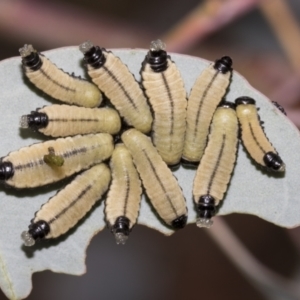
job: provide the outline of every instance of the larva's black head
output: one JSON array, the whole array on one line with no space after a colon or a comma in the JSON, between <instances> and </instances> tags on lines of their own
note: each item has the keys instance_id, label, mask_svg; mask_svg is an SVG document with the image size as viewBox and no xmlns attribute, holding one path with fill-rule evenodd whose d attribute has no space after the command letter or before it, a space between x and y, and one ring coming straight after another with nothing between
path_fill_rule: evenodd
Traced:
<instances>
[{"instance_id":1,"label":"larva's black head","mask_svg":"<svg viewBox=\"0 0 300 300\"><path fill-rule=\"evenodd\" d=\"M32 46L33 45L24 45L24 47L19 49L20 54L22 58L22 62L23 66L27 67L34 71L38 70L40 69L42 65L42 61L38 53Z\"/></svg>"},{"instance_id":2,"label":"larva's black head","mask_svg":"<svg viewBox=\"0 0 300 300\"><path fill-rule=\"evenodd\" d=\"M181 229L185 227L187 222L187 216L185 215L183 215L179 217L172 221L171 226L175 229Z\"/></svg>"},{"instance_id":3,"label":"larva's black head","mask_svg":"<svg viewBox=\"0 0 300 300\"><path fill-rule=\"evenodd\" d=\"M223 56L222 58L215 61L214 68L215 69L224 74L232 70L232 59L228 56Z\"/></svg>"},{"instance_id":4,"label":"larva's black head","mask_svg":"<svg viewBox=\"0 0 300 300\"><path fill-rule=\"evenodd\" d=\"M1 162L0 165L0 180L5 181L11 178L14 174L14 170L13 166L11 162Z\"/></svg>"},{"instance_id":5,"label":"larva's black head","mask_svg":"<svg viewBox=\"0 0 300 300\"><path fill-rule=\"evenodd\" d=\"M200 227L205 227L209 228L212 224L213 223L211 219L215 214L216 212L215 200L212 196L208 194L209 195L202 195L199 199L197 206L197 209L199 217L197 221L197 226Z\"/></svg>"},{"instance_id":6,"label":"larva's black head","mask_svg":"<svg viewBox=\"0 0 300 300\"><path fill-rule=\"evenodd\" d=\"M35 112L37 111L32 111L31 114L27 115L23 115L20 120L20 126L23 128L31 128L33 131L37 131L38 129L45 128L48 124L48 117L45 113Z\"/></svg>"},{"instance_id":7,"label":"larva's black head","mask_svg":"<svg viewBox=\"0 0 300 300\"><path fill-rule=\"evenodd\" d=\"M265 164L267 167L268 168L274 171L282 172L285 171L285 165L279 155L273 152L269 152L264 155L263 160Z\"/></svg>"},{"instance_id":8,"label":"larva's black head","mask_svg":"<svg viewBox=\"0 0 300 300\"><path fill-rule=\"evenodd\" d=\"M28 232L32 237L34 240L41 239L45 238L50 231L50 227L48 223L42 220L41 220L34 223L30 224Z\"/></svg>"},{"instance_id":9,"label":"larva's black head","mask_svg":"<svg viewBox=\"0 0 300 300\"><path fill-rule=\"evenodd\" d=\"M222 101L219 105L219 107L230 108L234 110L236 109L236 107L235 103L227 101Z\"/></svg>"},{"instance_id":10,"label":"larva's black head","mask_svg":"<svg viewBox=\"0 0 300 300\"><path fill-rule=\"evenodd\" d=\"M247 96L244 96L237 98L235 101L236 106L241 105L245 105L249 104L251 105L255 105L256 102L255 101L253 98Z\"/></svg>"},{"instance_id":11,"label":"larva's black head","mask_svg":"<svg viewBox=\"0 0 300 300\"><path fill-rule=\"evenodd\" d=\"M118 244L125 244L125 243L128 238L130 231L130 227L129 229L130 224L130 220L126 217L124 216L120 216L122 217L118 217L114 224L112 228L112 232L114 233L117 245Z\"/></svg>"},{"instance_id":12,"label":"larva's black head","mask_svg":"<svg viewBox=\"0 0 300 300\"><path fill-rule=\"evenodd\" d=\"M89 65L95 69L97 69L103 66L106 61L106 58L103 53L102 49L98 46L94 46L90 41L87 41L85 42L79 46L80 51L84 54L84 59L85 63Z\"/></svg>"},{"instance_id":13,"label":"larva's black head","mask_svg":"<svg viewBox=\"0 0 300 300\"><path fill-rule=\"evenodd\" d=\"M50 231L50 227L48 223L42 220L41 220L31 224L30 223L29 230L27 231L22 232L21 237L23 239L25 247L26 246L32 246L34 245L36 240L38 240L42 239L46 237Z\"/></svg>"},{"instance_id":14,"label":"larva's black head","mask_svg":"<svg viewBox=\"0 0 300 300\"><path fill-rule=\"evenodd\" d=\"M166 51L165 50L165 45L162 41L158 40L156 41L152 41L150 46L150 50L147 55L145 59L145 63L148 63L153 71L156 72L162 72L166 70L168 66L168 56Z\"/></svg>"}]
</instances>

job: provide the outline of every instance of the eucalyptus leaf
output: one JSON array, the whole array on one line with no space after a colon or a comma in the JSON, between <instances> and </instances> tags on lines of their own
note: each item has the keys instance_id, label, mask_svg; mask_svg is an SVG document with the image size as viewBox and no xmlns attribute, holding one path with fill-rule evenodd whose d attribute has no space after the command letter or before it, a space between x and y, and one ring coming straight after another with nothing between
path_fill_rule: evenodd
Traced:
<instances>
[{"instance_id":1,"label":"eucalyptus leaf","mask_svg":"<svg viewBox=\"0 0 300 300\"><path fill-rule=\"evenodd\" d=\"M0 286L9 299L23 299L30 293L32 273L48 269L57 272L79 275L85 273L85 251L92 237L105 227L103 208L103 201L98 205L73 229L69 233L58 239L51 241L45 241L31 248L23 247L20 233L27 228L36 211L59 189L63 187L70 180L65 180L59 183L30 190L15 190L4 185L0 186L1 219L0 234ZM246 95L254 98L257 102L261 118L265 123L265 131L268 137L286 164L286 173L282 176L278 176L268 173L254 165L241 146L239 147L237 164L227 193L218 214L222 215L235 212L253 214L280 226L291 228L300 225L300 201L298 201L298 182L300 178L300 138L298 130L267 98L257 91L238 73L234 72L227 100L234 101L237 97ZM37 108L57 102L34 88L23 75L21 68L21 59L18 57L0 61L1 113L0 125L1 131L0 156L4 156L11 151L47 139L40 134L19 128L19 117ZM68 47L45 52L46 56L65 71L86 77L82 63L82 54L77 47ZM171 54L172 58L177 64L182 73L188 94L198 75L210 62L199 58L175 54ZM174 173L180 184L186 197L189 214L188 223L195 223L196 215L192 198L192 186L195 170L181 168ZM146 54L146 50L129 49L112 51L125 62L139 81L139 71L142 61ZM164 226L158 219L151 209L148 203L143 198L138 223L155 229L167 235L173 234L172 230Z\"/></svg>"}]
</instances>

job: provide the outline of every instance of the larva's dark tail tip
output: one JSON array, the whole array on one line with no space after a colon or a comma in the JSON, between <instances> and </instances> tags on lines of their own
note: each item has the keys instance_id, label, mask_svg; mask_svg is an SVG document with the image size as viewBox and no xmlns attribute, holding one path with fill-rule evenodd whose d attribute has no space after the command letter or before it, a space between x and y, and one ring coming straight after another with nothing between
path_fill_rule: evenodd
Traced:
<instances>
[{"instance_id":1,"label":"larva's dark tail tip","mask_svg":"<svg viewBox=\"0 0 300 300\"><path fill-rule=\"evenodd\" d=\"M264 155L263 160L267 168L273 171L280 172L284 172L285 170L285 165L279 155L273 152L269 152Z\"/></svg>"},{"instance_id":2,"label":"larva's dark tail tip","mask_svg":"<svg viewBox=\"0 0 300 300\"><path fill-rule=\"evenodd\" d=\"M33 240L38 240L42 239L46 237L50 231L50 227L48 223L45 221L41 220L34 223L30 224L28 232L28 236L29 234Z\"/></svg>"},{"instance_id":3,"label":"larva's dark tail tip","mask_svg":"<svg viewBox=\"0 0 300 300\"><path fill-rule=\"evenodd\" d=\"M20 121L20 127L23 128L29 128L33 130L34 131L39 131L37 130L43 128L47 127L49 120L48 122L48 117L45 113L41 113L36 111L32 111L31 114L21 116Z\"/></svg>"},{"instance_id":4,"label":"larva's dark tail tip","mask_svg":"<svg viewBox=\"0 0 300 300\"><path fill-rule=\"evenodd\" d=\"M122 244L123 246L126 242L128 238L130 231L129 224L130 226L130 221L127 217L123 216L119 217L118 217L114 224L112 228L112 233L114 234L115 238L117 244Z\"/></svg>"},{"instance_id":5,"label":"larva's dark tail tip","mask_svg":"<svg viewBox=\"0 0 300 300\"><path fill-rule=\"evenodd\" d=\"M199 201L198 199L197 209L200 218L204 218L209 219L215 215L216 209L215 201L214 197L208 194L206 195L204 195L200 196Z\"/></svg>"},{"instance_id":6,"label":"larva's dark tail tip","mask_svg":"<svg viewBox=\"0 0 300 300\"><path fill-rule=\"evenodd\" d=\"M224 74L232 70L232 59L228 56L223 56L222 58L215 61L214 68L220 72Z\"/></svg>"},{"instance_id":7,"label":"larva's dark tail tip","mask_svg":"<svg viewBox=\"0 0 300 300\"><path fill-rule=\"evenodd\" d=\"M222 101L219 105L219 107L230 108L234 110L236 109L236 104L232 102L226 101Z\"/></svg>"},{"instance_id":8,"label":"larva's dark tail tip","mask_svg":"<svg viewBox=\"0 0 300 300\"><path fill-rule=\"evenodd\" d=\"M195 169L198 167L199 163L199 161L190 161L184 158L181 158L181 163L183 167Z\"/></svg>"},{"instance_id":9,"label":"larva's dark tail tip","mask_svg":"<svg viewBox=\"0 0 300 300\"><path fill-rule=\"evenodd\" d=\"M256 102L255 101L253 98L246 96L240 96L242 97L238 97L235 101L236 106L241 105L246 105L248 104L255 105Z\"/></svg>"},{"instance_id":10,"label":"larva's dark tail tip","mask_svg":"<svg viewBox=\"0 0 300 300\"><path fill-rule=\"evenodd\" d=\"M180 165L180 162L177 162L179 163L168 165L168 167L169 167L171 171L175 171L179 169Z\"/></svg>"},{"instance_id":11,"label":"larva's dark tail tip","mask_svg":"<svg viewBox=\"0 0 300 300\"><path fill-rule=\"evenodd\" d=\"M214 222L210 219L215 215L216 211L215 201L214 197L208 194L209 195L202 195L199 199L197 207L197 212L198 210L199 217L196 222L197 227L203 228L201 227L210 228Z\"/></svg>"},{"instance_id":12,"label":"larva's dark tail tip","mask_svg":"<svg viewBox=\"0 0 300 300\"><path fill-rule=\"evenodd\" d=\"M179 217L174 220L173 220L171 224L172 228L177 229L181 229L185 227L187 222L187 216L185 215L183 215Z\"/></svg>"},{"instance_id":13,"label":"larva's dark tail tip","mask_svg":"<svg viewBox=\"0 0 300 300\"><path fill-rule=\"evenodd\" d=\"M14 170L13 166L11 162L3 162L1 163L0 164L0 179L1 181L5 181L9 179L13 176L14 172Z\"/></svg>"}]
</instances>

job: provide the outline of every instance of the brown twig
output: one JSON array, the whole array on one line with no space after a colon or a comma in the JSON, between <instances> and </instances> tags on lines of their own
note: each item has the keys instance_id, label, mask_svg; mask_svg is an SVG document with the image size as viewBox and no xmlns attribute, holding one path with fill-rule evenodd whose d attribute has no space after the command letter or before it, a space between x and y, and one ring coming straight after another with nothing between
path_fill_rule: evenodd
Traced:
<instances>
[{"instance_id":1,"label":"brown twig","mask_svg":"<svg viewBox=\"0 0 300 300\"><path fill-rule=\"evenodd\" d=\"M88 39L100 45L104 45L109 48L116 47L142 47L148 44L153 35L142 28L137 28L129 23L107 17L99 14L87 13L82 9L73 5L57 4L47 1L38 1L32 0L22 1L0 0L0 33L10 39L20 40L24 40L24 43L35 43L42 44L48 47L54 48L58 46L76 45Z\"/></svg>"},{"instance_id":2,"label":"brown twig","mask_svg":"<svg viewBox=\"0 0 300 300\"><path fill-rule=\"evenodd\" d=\"M258 4L262 0L242 0L244 1L236 0L207 0L205 3L200 5L182 20L163 36L163 39L168 46L168 51L181 52L185 51L196 43L212 33L223 27L225 25L233 21L237 18L246 13Z\"/></svg>"},{"instance_id":3,"label":"brown twig","mask_svg":"<svg viewBox=\"0 0 300 300\"><path fill-rule=\"evenodd\" d=\"M279 295L285 295L287 299L299 299L300 293L300 287L299 282L286 279L266 267L257 261L232 232L225 222L220 218L215 218L213 228L209 230L209 234L241 272L245 274L251 281L251 282L256 284L255 286L264 287L260 290L268 294Z\"/></svg>"},{"instance_id":4,"label":"brown twig","mask_svg":"<svg viewBox=\"0 0 300 300\"><path fill-rule=\"evenodd\" d=\"M300 57L299 53L300 45L300 31L297 23L288 5L285 0L265 0L260 3L260 7L261 11L265 17L279 41L285 52L291 64L295 71L300 73Z\"/></svg>"}]
</instances>

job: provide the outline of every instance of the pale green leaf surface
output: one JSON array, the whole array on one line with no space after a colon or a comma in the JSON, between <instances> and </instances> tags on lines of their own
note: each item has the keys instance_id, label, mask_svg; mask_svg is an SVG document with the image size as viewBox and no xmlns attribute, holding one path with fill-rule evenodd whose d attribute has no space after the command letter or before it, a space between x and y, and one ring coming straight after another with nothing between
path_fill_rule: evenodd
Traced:
<instances>
[{"instance_id":1,"label":"pale green leaf surface","mask_svg":"<svg viewBox=\"0 0 300 300\"><path fill-rule=\"evenodd\" d=\"M74 229L68 234L54 241L44 242L32 248L23 248L20 233L27 228L35 213L43 203L68 181L45 187L29 190L17 190L0 185L1 218L0 235L0 286L9 299L22 299L30 293L32 273L48 269L53 271L79 275L85 273L85 251L88 244L93 235L105 227L103 212L103 204L98 206ZM261 119L265 121L265 132L286 163L286 173L282 178L268 174L255 166L250 160L240 145L238 153L238 160L228 192L218 215L236 212L253 214L280 226L287 227L294 227L300 225L300 202L298 198L298 182L300 178L300 138L298 130L267 98L250 86L246 80L238 74L234 72L230 90L227 96L227 101L233 101L239 96L247 95L255 98L260 109ZM1 91L0 95L1 113L0 123L1 133L0 156L4 156L11 151L44 139L43 135L19 128L19 117L37 108L56 102L41 92L34 89L30 83L23 77L20 63L21 59L17 57L0 62L0 83ZM77 47L69 47L45 52L45 55L61 68L69 72L84 76L85 74L81 64L82 56ZM172 59L177 63L185 82L188 93L201 70L210 62L198 58L181 55L173 54ZM189 223L194 222L196 215L192 199L192 184L195 171L181 168L175 174L185 194L189 211ZM139 69L146 53L146 50L114 50L113 52L121 58L139 80ZM152 212L149 205L143 199L139 219L139 223L160 231L165 234L172 234L171 230L165 227Z\"/></svg>"}]
</instances>

